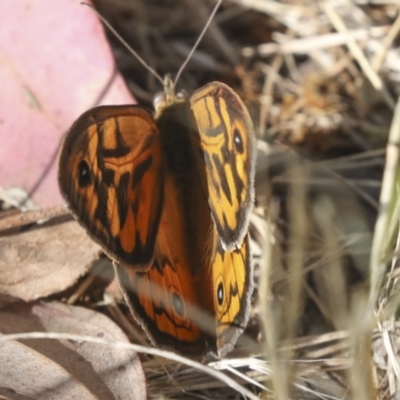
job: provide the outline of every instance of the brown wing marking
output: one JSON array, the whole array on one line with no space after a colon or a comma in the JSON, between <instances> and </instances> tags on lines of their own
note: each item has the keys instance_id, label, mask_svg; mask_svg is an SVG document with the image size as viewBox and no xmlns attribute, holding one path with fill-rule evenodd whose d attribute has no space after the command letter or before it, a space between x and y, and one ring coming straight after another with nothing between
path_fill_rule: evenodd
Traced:
<instances>
[{"instance_id":1,"label":"brown wing marking","mask_svg":"<svg viewBox=\"0 0 400 400\"><path fill-rule=\"evenodd\" d=\"M155 260L150 268L146 272L125 271L119 269L120 277L126 290L125 297L130 305L131 312L142 325L153 343L160 347L172 350L200 360L210 351L215 351L215 319L213 313L212 279L208 270L209 263L205 265L201 265L201 269L194 268L198 260L194 260L188 241L185 216L182 210L183 205L179 200L181 187L176 177L166 173L164 183L164 202L156 244Z\"/></svg>"},{"instance_id":2,"label":"brown wing marking","mask_svg":"<svg viewBox=\"0 0 400 400\"><path fill-rule=\"evenodd\" d=\"M207 179L209 194L209 203L215 224L224 248L230 250L240 246L247 231L250 211L253 205L254 198L253 187L255 168L255 143L253 126L247 109L237 94L226 85L218 82L212 82L195 92L190 101L200 135L207 171Z\"/></svg>"},{"instance_id":3,"label":"brown wing marking","mask_svg":"<svg viewBox=\"0 0 400 400\"><path fill-rule=\"evenodd\" d=\"M152 262L162 203L162 190L161 149L158 131L154 120L148 112L137 106L102 106L90 110L82 115L74 124L65 138L59 160L59 186L72 211L91 236L102 246L109 256L127 267L145 268Z\"/></svg>"},{"instance_id":4,"label":"brown wing marking","mask_svg":"<svg viewBox=\"0 0 400 400\"><path fill-rule=\"evenodd\" d=\"M168 230L160 229L157 239L156 257L151 267L146 272L125 271L119 270L120 277L126 290L125 297L132 313L149 336L154 345L188 355L195 358L200 358L205 354L206 338L196 321L196 315L200 312L195 306L201 304L194 278L191 272L191 267L183 243L179 243L179 236L168 235ZM179 220L174 220L175 227L179 227ZM165 214L160 218L163 225L163 217L167 218Z\"/></svg>"},{"instance_id":5,"label":"brown wing marking","mask_svg":"<svg viewBox=\"0 0 400 400\"><path fill-rule=\"evenodd\" d=\"M244 329L248 321L250 305L250 299L253 289L253 277L248 236L246 236L241 247L231 252L225 250L219 244L212 266L214 286L214 296L216 327L217 347L220 355L222 356L229 352L233 347L237 339Z\"/></svg>"}]
</instances>

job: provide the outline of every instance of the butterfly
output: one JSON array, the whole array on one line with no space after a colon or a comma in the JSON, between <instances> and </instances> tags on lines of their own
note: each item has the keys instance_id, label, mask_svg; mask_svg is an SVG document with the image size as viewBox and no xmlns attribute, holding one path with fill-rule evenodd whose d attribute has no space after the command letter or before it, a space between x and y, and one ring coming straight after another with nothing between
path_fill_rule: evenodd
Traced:
<instances>
[{"instance_id":1,"label":"butterfly","mask_svg":"<svg viewBox=\"0 0 400 400\"><path fill-rule=\"evenodd\" d=\"M193 358L203 358L210 352L223 356L231 350L248 321L253 278L248 233L249 216L254 200L255 142L252 123L248 111L239 96L228 86L219 82L213 82L195 91L189 99L182 95L175 95L171 80L167 77L164 93L155 100L155 116L139 105L99 106L86 112L74 123L64 139L59 156L59 187L72 212L91 237L102 246L106 254L118 264L116 269L122 291L132 313L142 326L153 344Z\"/></svg>"}]
</instances>

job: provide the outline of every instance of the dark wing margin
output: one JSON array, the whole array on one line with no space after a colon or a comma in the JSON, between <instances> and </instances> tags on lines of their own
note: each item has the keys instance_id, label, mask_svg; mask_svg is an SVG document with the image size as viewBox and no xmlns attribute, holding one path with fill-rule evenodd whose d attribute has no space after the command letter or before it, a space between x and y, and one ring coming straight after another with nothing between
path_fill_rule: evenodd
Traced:
<instances>
[{"instance_id":1,"label":"dark wing margin","mask_svg":"<svg viewBox=\"0 0 400 400\"><path fill-rule=\"evenodd\" d=\"M238 338L245 328L249 318L251 296L253 292L253 269L250 248L249 235L246 235L240 248L230 252L223 250L222 246L218 245L213 262L212 266L214 286L214 297L216 324L216 339L218 354L222 357L232 350Z\"/></svg>"},{"instance_id":2,"label":"dark wing margin","mask_svg":"<svg viewBox=\"0 0 400 400\"><path fill-rule=\"evenodd\" d=\"M162 159L159 135L156 124L150 113L138 106L103 106L91 109L79 117L66 135L59 156L58 178L60 190L72 212L91 237L100 244L109 256L126 267L140 270L148 267L154 259L154 250L162 204Z\"/></svg>"},{"instance_id":3,"label":"dark wing margin","mask_svg":"<svg viewBox=\"0 0 400 400\"><path fill-rule=\"evenodd\" d=\"M228 86L219 82L212 82L195 92L190 100L191 106L199 132L206 165L207 181L211 213L224 249L229 250L240 248L248 228L249 218L254 201L255 145L254 128L245 105L237 94Z\"/></svg>"}]
</instances>

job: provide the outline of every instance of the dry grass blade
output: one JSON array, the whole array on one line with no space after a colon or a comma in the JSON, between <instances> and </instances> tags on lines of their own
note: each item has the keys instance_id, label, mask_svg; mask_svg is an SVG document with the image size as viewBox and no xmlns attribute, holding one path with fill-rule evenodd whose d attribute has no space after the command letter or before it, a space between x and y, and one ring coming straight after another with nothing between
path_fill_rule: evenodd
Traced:
<instances>
[{"instance_id":1,"label":"dry grass blade","mask_svg":"<svg viewBox=\"0 0 400 400\"><path fill-rule=\"evenodd\" d=\"M400 144L400 98L399 98L395 111L388 140L386 162L383 178L380 199L380 211L377 218L375 229L374 239L372 244L370 265L371 275L370 304L371 309L375 305L386 267L386 260L388 247L393 238L392 236L388 235L390 221L398 221L399 215L392 212L399 209L392 203L398 203L398 198L395 194L396 182L398 178L398 169L400 158L400 154L399 150Z\"/></svg>"},{"instance_id":2,"label":"dry grass blade","mask_svg":"<svg viewBox=\"0 0 400 400\"><path fill-rule=\"evenodd\" d=\"M332 23L338 31L345 33L347 36L347 44L352 53L355 58L359 63L363 70L377 92L382 93L383 98L389 106L394 109L395 103L392 97L385 86L381 79L372 67L362 51L351 35L347 34L347 28L346 27L342 20L329 3L325 3L324 8L327 15L330 19Z\"/></svg>"}]
</instances>

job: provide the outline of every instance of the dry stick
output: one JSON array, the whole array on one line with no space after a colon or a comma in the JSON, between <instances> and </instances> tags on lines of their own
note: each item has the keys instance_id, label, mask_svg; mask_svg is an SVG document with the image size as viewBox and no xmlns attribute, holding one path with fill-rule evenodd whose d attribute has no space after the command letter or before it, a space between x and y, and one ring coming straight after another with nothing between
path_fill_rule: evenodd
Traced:
<instances>
[{"instance_id":1,"label":"dry stick","mask_svg":"<svg viewBox=\"0 0 400 400\"><path fill-rule=\"evenodd\" d=\"M400 97L395 109L388 140L386 161L380 198L380 208L375 227L370 260L370 274L371 278L369 303L368 305L366 318L369 318L375 306L383 279L385 275L386 264L385 259L385 254L387 250L387 246L392 237L390 232L391 218L398 224L399 209L397 200L394 206L394 210L390 210L395 195L396 197L396 179L400 156L399 150L400 140ZM393 314L389 316L389 321L384 322L385 328L380 325L384 346L388 354L389 372L390 393L394 393L393 372L400 381L400 363L395 350L392 338L388 331L394 332L394 323ZM398 304L399 299L395 296L392 300L392 303Z\"/></svg>"},{"instance_id":2,"label":"dry stick","mask_svg":"<svg viewBox=\"0 0 400 400\"><path fill-rule=\"evenodd\" d=\"M395 376L395 372L394 374L392 363L389 362L387 368L387 375L388 387L390 398L395 398L397 386Z\"/></svg>"},{"instance_id":3,"label":"dry stick","mask_svg":"<svg viewBox=\"0 0 400 400\"><path fill-rule=\"evenodd\" d=\"M331 316L327 307L323 303L315 292L307 282L304 282L304 288L307 295L314 303L322 315L329 323L333 325L333 320L332 322Z\"/></svg>"},{"instance_id":4,"label":"dry stick","mask_svg":"<svg viewBox=\"0 0 400 400\"><path fill-rule=\"evenodd\" d=\"M377 387L372 378L374 365L372 357L371 346L371 340L374 322L372 318L372 313L366 312L368 303L368 299L366 291L359 290L354 292L352 296L350 317L349 318L350 334L349 338L350 346L350 357L353 361L352 367L348 372L349 391L355 394L355 398L359 399L372 400L371 394L376 392Z\"/></svg>"},{"instance_id":5,"label":"dry stick","mask_svg":"<svg viewBox=\"0 0 400 400\"><path fill-rule=\"evenodd\" d=\"M346 44L347 37L350 36L355 40L363 40L367 39L372 35L379 36L388 32L390 27L388 26L384 26L380 27L373 27L369 29L365 29L349 30L347 34L339 32L332 33L309 37L295 39L277 43L268 43L259 45L255 49L250 47L246 47L242 50L242 54L248 57L256 55L267 56L275 53L286 54L302 54L319 49L323 49L340 46Z\"/></svg>"},{"instance_id":6,"label":"dry stick","mask_svg":"<svg viewBox=\"0 0 400 400\"><path fill-rule=\"evenodd\" d=\"M153 360L145 361L144 366L149 383L149 393L161 390L164 395L187 391L199 390L200 388L208 390L226 387L224 383L219 381L211 382L208 376L193 368L185 368L180 364L173 363L165 364L168 368L161 371L158 357ZM226 362L230 361L229 365L222 365L217 362L208 363L208 366L216 370L225 370L230 371L234 369L240 383L243 384L248 383L264 390L266 388L260 383L268 379L265 373L263 373L264 369L259 367L261 363L265 364L265 361L257 359L253 358L235 359L225 359L220 362ZM247 368L246 375L238 371L239 368ZM170 386L166 387L166 383L171 383L172 378L176 384L172 387Z\"/></svg>"},{"instance_id":7,"label":"dry stick","mask_svg":"<svg viewBox=\"0 0 400 400\"><path fill-rule=\"evenodd\" d=\"M301 75L298 70L296 63L292 54L279 53L284 57L284 60L288 69L288 75L292 81L297 82L301 82ZM285 33L281 34L276 33L272 36L278 41L282 41L283 43L292 41L295 35L294 31L288 28ZM302 89L300 93L303 93Z\"/></svg>"},{"instance_id":8,"label":"dry stick","mask_svg":"<svg viewBox=\"0 0 400 400\"><path fill-rule=\"evenodd\" d=\"M75 304L78 300L86 291L95 280L97 277L93 274L89 274L81 283L74 292L68 299L65 304L71 305Z\"/></svg>"},{"instance_id":9,"label":"dry stick","mask_svg":"<svg viewBox=\"0 0 400 400\"><path fill-rule=\"evenodd\" d=\"M381 185L380 181L377 179L350 179L346 178L346 182L353 187L356 186L360 191L364 188L370 188L379 189ZM326 187L343 187L343 183L333 178L315 178L311 177L305 181L309 186ZM287 184L291 182L290 178L284 176L280 176L276 178L274 176L274 184ZM377 202L369 203L377 209ZM365 167L362 163L359 167ZM370 165L366 163L367 167Z\"/></svg>"},{"instance_id":10,"label":"dry stick","mask_svg":"<svg viewBox=\"0 0 400 400\"><path fill-rule=\"evenodd\" d=\"M265 74L270 74L272 79L273 79L275 84L280 85L281 90L289 91L294 93L298 95L302 95L303 91L302 87L299 84L292 81L287 78L283 78L282 76L277 73L275 69L267 64L262 63L259 67L261 71Z\"/></svg>"},{"instance_id":11,"label":"dry stick","mask_svg":"<svg viewBox=\"0 0 400 400\"><path fill-rule=\"evenodd\" d=\"M267 387L262 384L259 383L255 380L245 374L241 372L236 368L235 367L227 366L226 369L228 371L242 380L248 383L265 391L268 391L272 393ZM251 368L251 361L251 360L247 360L250 361L248 365L246 366Z\"/></svg>"},{"instance_id":12,"label":"dry stick","mask_svg":"<svg viewBox=\"0 0 400 400\"><path fill-rule=\"evenodd\" d=\"M322 237L325 243L326 253L330 259L322 268L315 270L314 280L317 279L317 287L325 288L320 295L325 300L327 307L330 312L328 321L333 322L334 329L347 329L349 316L347 311L348 305L348 298L346 288L343 266L339 259L339 255L343 254L339 245L334 222L335 218L335 210L331 200L326 195L322 195L316 201L312 211L315 220L318 225Z\"/></svg>"},{"instance_id":13,"label":"dry stick","mask_svg":"<svg viewBox=\"0 0 400 400\"><path fill-rule=\"evenodd\" d=\"M320 165L331 168L335 168L335 170L339 170L349 168L348 164L346 162L356 161L361 160L379 157L385 156L386 149L380 148L381 149L372 150L365 152L348 155L337 157L333 160L331 159L319 161L315 162L315 165L319 166ZM359 164L356 164L356 167L359 167Z\"/></svg>"},{"instance_id":14,"label":"dry stick","mask_svg":"<svg viewBox=\"0 0 400 400\"><path fill-rule=\"evenodd\" d=\"M319 335L297 338L289 347L283 343L280 347L279 351L294 350L301 350L303 355L307 355L307 359L291 360L298 364L307 365L311 364L321 366L337 366L343 368L348 368L352 366L353 361L347 358L327 358L339 352L343 353L347 353L349 335L349 331L337 331ZM232 368L237 368L250 367L252 371L257 371L269 376L273 369L268 361L252 357L250 358L225 359L208 364L218 370L229 370ZM262 380L258 376L257 380Z\"/></svg>"},{"instance_id":15,"label":"dry stick","mask_svg":"<svg viewBox=\"0 0 400 400\"><path fill-rule=\"evenodd\" d=\"M275 80L275 76L277 76L280 69L283 63L283 56L279 53L274 59L271 66L272 70L276 73L270 74L265 71L263 71L265 75L265 79L262 91L262 95L260 97L260 103L261 105L259 121L259 138L265 138L265 130L269 109L271 105L273 100L272 96L272 92Z\"/></svg>"},{"instance_id":16,"label":"dry stick","mask_svg":"<svg viewBox=\"0 0 400 400\"><path fill-rule=\"evenodd\" d=\"M390 94L385 87L381 79L371 66L368 60L363 52L352 36L348 34L348 30L344 23L340 17L335 11L331 4L327 3L323 3L323 8L330 21L336 30L343 33L347 33L347 45L354 57L357 61L374 88L381 94L384 101L385 101L389 108L393 110L395 106L394 100Z\"/></svg>"},{"instance_id":17,"label":"dry stick","mask_svg":"<svg viewBox=\"0 0 400 400\"><path fill-rule=\"evenodd\" d=\"M377 208L378 205L375 199L372 195L370 195L360 188L357 181L350 180L345 178L335 171L327 169L326 171L334 177L340 182L351 189L358 195L374 208ZM324 168L321 167L322 171Z\"/></svg>"},{"instance_id":18,"label":"dry stick","mask_svg":"<svg viewBox=\"0 0 400 400\"><path fill-rule=\"evenodd\" d=\"M367 318L376 303L384 275L386 265L385 260L388 244L393 235L390 225L398 225L399 215L399 201L397 200L394 205L394 209L390 210L395 195L396 197L396 179L400 156L399 150L400 140L400 100L399 98L394 114L388 139L386 163L384 173L380 198L380 211L375 226L375 232L372 245L370 264L371 283L369 303ZM385 349L388 355L388 369L389 391L393 394L395 393L394 374L400 381L400 362L396 352L393 340L393 333L395 332L394 321L394 312L393 305L397 306L399 303L399 297L395 295L391 299L391 307L386 307L386 300L380 304L379 313L381 317L385 314L388 316L388 320L379 325ZM396 255L392 260L392 266L391 273L393 271ZM399 246L399 234L397 237L396 250ZM388 309L392 309L392 313L388 315ZM386 285L385 292L390 288Z\"/></svg>"},{"instance_id":19,"label":"dry stick","mask_svg":"<svg viewBox=\"0 0 400 400\"><path fill-rule=\"evenodd\" d=\"M297 318L299 313L302 282L301 275L302 275L303 257L304 246L301 240L296 240L291 248L291 256L289 262L292 273L289 281L287 297L289 297L287 301L288 307L284 311L287 330L286 334L287 338L286 348L282 349L278 344L278 337L280 333L276 327L275 321L279 319L272 309L270 290L271 285L270 278L272 254L272 244L268 241L264 242L265 266L261 270L259 296L260 296L260 310L261 320L266 337L267 348L267 352L270 356L271 364L271 372L275 395L277 399L282 400L289 398L290 390L290 385L293 375L293 364L289 362L293 349L294 338ZM304 212L303 208L305 197L305 186L300 184L300 190L293 190L290 209L293 220L291 237L304 238L305 225ZM278 350L283 350L284 354L283 359L278 357ZM274 208L277 208L272 205L270 215L275 215ZM267 226L271 228L272 224L271 218Z\"/></svg>"},{"instance_id":20,"label":"dry stick","mask_svg":"<svg viewBox=\"0 0 400 400\"><path fill-rule=\"evenodd\" d=\"M388 355L388 368L387 373L389 385L389 391L391 395L395 395L397 386L395 377L399 383L400 381L400 362L394 341L396 336L395 315L400 304L399 299L396 295L397 290L396 282L398 279L394 277L394 273L395 269L398 264L398 256L400 248L400 233L397 226L397 236L395 250L392 259L390 270L387 275L387 279L380 302L377 314L383 319L383 323L378 323L381 335L383 340L383 344ZM396 211L399 216L399 209L398 211L399 202L396 202L396 208L393 214L393 218L398 224L398 218L395 217ZM382 318L384 314L388 314L388 318ZM386 313L391 309L393 310L390 314Z\"/></svg>"},{"instance_id":21,"label":"dry stick","mask_svg":"<svg viewBox=\"0 0 400 400\"><path fill-rule=\"evenodd\" d=\"M400 99L399 97L395 110L389 134L387 149L387 153L380 197L379 201L380 205L378 216L375 225L374 233L371 250L370 263L370 288L368 313L367 318L371 315L375 306L386 268L386 263L384 259L384 253L386 245L389 239L387 239L388 227L390 223L389 207L395 193L397 169L399 165L400 155L399 151L400 141Z\"/></svg>"},{"instance_id":22,"label":"dry stick","mask_svg":"<svg viewBox=\"0 0 400 400\"><path fill-rule=\"evenodd\" d=\"M290 347L294 350L299 349L305 349L305 347L315 346L319 346L323 344L330 342L342 340L348 340L349 336L349 331L336 331L317 335L302 337L298 338L294 340ZM280 347L282 350L286 350L284 345Z\"/></svg>"},{"instance_id":23,"label":"dry stick","mask_svg":"<svg viewBox=\"0 0 400 400\"><path fill-rule=\"evenodd\" d=\"M117 348L123 348L132 350L136 352L163 357L189 366L205 373L223 382L228 386L245 396L253 400L259 400L258 396L254 394L231 378L224 374L198 362L189 359L172 352L123 342L116 342L95 337L80 335L76 335L65 333L35 332L29 332L31 333L9 334L0 336L0 343L12 340L31 339L59 339L96 343Z\"/></svg>"},{"instance_id":24,"label":"dry stick","mask_svg":"<svg viewBox=\"0 0 400 400\"><path fill-rule=\"evenodd\" d=\"M309 258L316 258L314 257L319 256L318 260L309 264L308 265L303 267L302 271L303 275L315 269L320 268L325 264L331 261L331 257L324 255L323 257L318 255L321 254L319 253L324 254L324 249L320 250L322 251L315 251L311 253L310 252ZM288 278L291 274L291 272L288 272L281 275L273 281L276 285L278 282L285 281L281 283L282 286L285 285ZM341 252L345 252L346 247L344 243L340 249Z\"/></svg>"},{"instance_id":25,"label":"dry stick","mask_svg":"<svg viewBox=\"0 0 400 400\"><path fill-rule=\"evenodd\" d=\"M19 227L25 225L38 222L42 220L48 220L57 217L65 216L71 213L66 206L56 206L53 207L35 210L27 211L9 216L0 220L0 232L6 230Z\"/></svg>"},{"instance_id":26,"label":"dry stick","mask_svg":"<svg viewBox=\"0 0 400 400\"><path fill-rule=\"evenodd\" d=\"M374 71L379 71L382 65L384 59L386 55L387 51L392 44L394 40L397 36L400 30L400 12L395 21L390 28L382 43L380 50L378 51L373 59L371 64Z\"/></svg>"},{"instance_id":27,"label":"dry stick","mask_svg":"<svg viewBox=\"0 0 400 400\"><path fill-rule=\"evenodd\" d=\"M285 399L286 390L283 388L281 393L280 384L276 385L280 378L277 374L279 370L278 351L278 335L276 324L277 319L273 308L271 292L271 274L273 262L273 245L271 240L266 240L262 243L263 247L264 262L260 269L259 289L258 293L259 297L260 319L261 326L265 337L266 354L269 354L271 366L272 381L274 384L275 394L277 399ZM271 237L273 233L272 228L274 222L274 218L278 215L278 204L271 200L269 207L269 212L267 216L267 229L266 238Z\"/></svg>"},{"instance_id":28,"label":"dry stick","mask_svg":"<svg viewBox=\"0 0 400 400\"><path fill-rule=\"evenodd\" d=\"M301 298L303 285L303 272L305 252L305 241L307 229L306 210L305 211L306 197L306 184L301 181L307 173L307 167L304 165L292 169L293 182L290 187L288 206L288 211L290 220L289 233L289 243L288 266L290 273L288 280L287 291L284 293L286 298L283 311L286 330L285 335L289 345L288 349L284 354L284 363L281 367L281 373L285 376L287 387L292 378L293 371L289 362L293 353L292 346L297 330L298 317L302 306Z\"/></svg>"},{"instance_id":29,"label":"dry stick","mask_svg":"<svg viewBox=\"0 0 400 400\"><path fill-rule=\"evenodd\" d=\"M348 341L340 341L342 342L335 343L326 347L314 350L306 350L305 353L308 359L311 359L311 361L317 363L323 361L324 366L328 364L331 365L338 364L342 363L351 366L353 362L348 356L349 345ZM342 354L341 355L341 359L338 358L338 353Z\"/></svg>"},{"instance_id":30,"label":"dry stick","mask_svg":"<svg viewBox=\"0 0 400 400\"><path fill-rule=\"evenodd\" d=\"M286 5L274 0L275 1L267 0L233 0L233 2L241 5L246 8L251 8L257 11L265 13L270 16L277 17L285 15L289 12L295 12L295 10L299 11L301 8L301 6L297 7L292 4L290 5Z\"/></svg>"}]
</instances>

